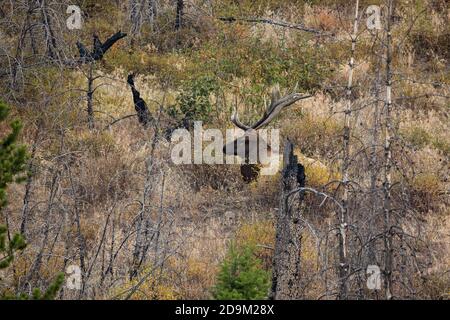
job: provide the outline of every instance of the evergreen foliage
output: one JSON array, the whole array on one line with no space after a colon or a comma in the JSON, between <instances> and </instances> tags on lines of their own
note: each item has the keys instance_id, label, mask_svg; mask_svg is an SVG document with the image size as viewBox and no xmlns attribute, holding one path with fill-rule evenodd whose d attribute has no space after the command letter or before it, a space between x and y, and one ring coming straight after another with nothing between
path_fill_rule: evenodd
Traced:
<instances>
[{"instance_id":1,"label":"evergreen foliage","mask_svg":"<svg viewBox=\"0 0 450 320\"><path fill-rule=\"evenodd\" d=\"M213 291L214 298L218 300L253 300L264 299L268 296L269 282L269 272L263 269L261 265L261 261L254 256L254 248L250 246L246 246L241 249L232 245L225 260L222 264L218 277L218 282Z\"/></svg>"},{"instance_id":2,"label":"evergreen foliage","mask_svg":"<svg viewBox=\"0 0 450 320\"><path fill-rule=\"evenodd\" d=\"M0 213L7 204L7 196L6 191L8 184L15 182L21 182L25 176L20 175L25 172L25 166L28 158L25 146L16 143L22 127L20 121L16 120L10 124L11 132L0 140ZM24 250L27 244L23 236L17 233L8 241L8 228L0 224L0 270L8 267L14 259L14 253L18 251ZM33 290L32 296L22 293L17 296L7 293L2 294L1 298L5 299L38 300L51 300L55 298L63 284L64 278L64 274L60 273L44 292L37 288ZM0 122L4 122L9 115L10 109L4 102L0 100Z\"/></svg>"},{"instance_id":3,"label":"evergreen foliage","mask_svg":"<svg viewBox=\"0 0 450 320\"><path fill-rule=\"evenodd\" d=\"M7 185L13 182L19 182L24 178L18 174L24 172L27 158L26 150L25 146L17 145L17 139L22 127L21 123L17 119L10 124L11 132L0 140L0 213L7 203L6 194ZM4 226L0 226L0 269L3 269L9 266L13 259L15 251L22 250L26 247L26 243L22 235L16 233L9 242L7 239L8 229ZM2 101L0 101L0 122L4 122L9 114L10 110L8 106Z\"/></svg>"},{"instance_id":4,"label":"evergreen foliage","mask_svg":"<svg viewBox=\"0 0 450 320\"><path fill-rule=\"evenodd\" d=\"M176 106L172 106L170 112L173 117L182 117L183 122L200 121L207 122L211 120L211 115L214 110L213 105L210 100L210 95L219 89L219 86L216 80L210 77L204 76L191 82L185 83L181 92L176 101Z\"/></svg>"}]
</instances>

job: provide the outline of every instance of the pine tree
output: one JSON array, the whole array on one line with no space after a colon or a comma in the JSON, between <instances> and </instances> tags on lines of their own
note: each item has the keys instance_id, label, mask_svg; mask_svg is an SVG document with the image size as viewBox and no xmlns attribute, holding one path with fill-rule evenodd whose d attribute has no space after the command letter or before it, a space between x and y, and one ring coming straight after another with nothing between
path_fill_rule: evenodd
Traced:
<instances>
[{"instance_id":1,"label":"pine tree","mask_svg":"<svg viewBox=\"0 0 450 320\"><path fill-rule=\"evenodd\" d=\"M10 124L11 132L0 140L0 214L7 204L7 196L6 191L8 184L15 182L21 182L24 178L26 162L28 158L25 146L17 144L17 140L22 126L19 120L15 120ZM6 226L0 225L0 270L8 267L14 259L14 253L25 249L26 245L26 241L22 235L18 233L14 234L11 240L7 241L8 230ZM17 296L9 294L0 295L0 299L45 300L51 300L55 298L63 284L65 274L59 273L56 278L43 293L38 288L34 289L32 295L24 294L20 294ZM0 123L3 123L9 115L10 109L4 102L0 100Z\"/></svg>"},{"instance_id":2,"label":"pine tree","mask_svg":"<svg viewBox=\"0 0 450 320\"><path fill-rule=\"evenodd\" d=\"M24 172L27 156L25 147L17 144L17 139L21 129L21 124L17 119L10 124L11 132L0 140L0 213L7 204L6 189L8 184L15 182L19 182L24 178L20 174ZM22 250L26 247L26 243L23 237L19 234L15 234L10 241L7 241L8 229L4 226L0 226L0 269L3 269L9 266L13 259L15 251ZM5 121L10 111L8 107L4 102L0 101L0 123Z\"/></svg>"},{"instance_id":3,"label":"pine tree","mask_svg":"<svg viewBox=\"0 0 450 320\"><path fill-rule=\"evenodd\" d=\"M251 300L264 299L268 296L269 282L269 272L261 268L261 261L255 257L253 248L249 246L240 249L232 245L228 254L225 260L222 264L218 277L218 282L213 291L214 298L218 300Z\"/></svg>"},{"instance_id":4,"label":"pine tree","mask_svg":"<svg viewBox=\"0 0 450 320\"><path fill-rule=\"evenodd\" d=\"M59 273L53 282L47 288L43 294L40 289L36 288L34 289L31 296L27 294L22 293L17 296L12 294L5 294L2 296L0 298L6 300L54 300L59 292L63 284L64 280L64 273Z\"/></svg>"}]
</instances>

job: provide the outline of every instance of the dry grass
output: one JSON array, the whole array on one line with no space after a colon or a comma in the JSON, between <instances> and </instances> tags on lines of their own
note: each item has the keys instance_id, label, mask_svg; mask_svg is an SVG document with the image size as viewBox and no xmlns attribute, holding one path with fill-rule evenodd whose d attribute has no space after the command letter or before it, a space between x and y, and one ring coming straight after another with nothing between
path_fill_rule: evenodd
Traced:
<instances>
[{"instance_id":1,"label":"dry grass","mask_svg":"<svg viewBox=\"0 0 450 320\"><path fill-rule=\"evenodd\" d=\"M29 224L28 247L14 262L15 275L8 275L9 282L16 285L26 274L40 248L43 230L48 220L53 223L50 234L55 243L40 270L39 282L48 282L56 271L63 271L64 256L68 255L71 263L79 263L78 231L73 219L76 213L80 213L81 234L91 259L101 239L107 215L111 212L116 229L107 229L107 247L111 246L111 238L123 239L135 220L140 208L146 176L145 160L149 158L155 128L144 131L135 118L126 119L105 130L106 125L112 121L135 112L126 80L128 58L144 67L145 73L137 77L136 84L154 115L159 108L157 101L166 107L176 101L177 88L162 89L156 74L171 67L181 73L187 71L189 59L181 53L164 52L176 40L168 33L133 57L120 49L111 52L111 60L123 61L124 67L111 72L104 71L96 84L107 83L95 93L97 131L86 130L85 101L66 95L36 112L20 110L16 112L25 122L24 142L33 146L38 119L44 123L35 159L30 204L32 218ZM279 203L280 175L261 177L258 182L248 185L242 182L238 166L174 166L169 159L170 143L161 138L153 154L156 167L149 179L154 191L148 205L152 219L162 209L167 220L167 237L175 249L165 262L163 270L149 278L133 299L211 299L210 288L215 284L218 267L225 256L231 239L241 245L248 244L255 245L266 269L270 270L274 237L273 218L277 213ZM428 81L414 83L399 80L395 85L395 97L426 96L420 99L405 99L396 101L395 118L401 137L398 148L403 148L395 164L400 168L394 177L407 191L411 206L425 222L427 242L433 254L433 264L429 271L431 280L426 284L418 283L424 297L442 297L449 294L448 272L450 265L448 192L450 183L449 162L448 97L448 87L434 85ZM343 111L346 102L343 96L319 91L315 97L297 104L281 115L274 126L281 128L282 139L289 138L295 145L300 162L305 166L308 186L320 189L330 181L340 180L339 153L342 147ZM412 78L422 74L434 81L448 81L448 53L442 52L447 38L445 16L433 10L431 24L435 36L419 29L395 61L398 72ZM289 21L301 20L310 27L337 33L336 41L349 39L335 9L323 5L315 6L305 5L301 16L294 11L266 12L266 16ZM319 250L314 236L307 230L304 235L302 257L306 298L318 298L323 291L323 283L312 276L318 274ZM128 279L134 240L132 235L117 259L110 290L90 291L94 298L111 297L137 283ZM230 37L243 38L257 37L267 42L282 41L287 47L296 45L296 33L266 25L259 24L252 26L236 26ZM355 145L352 153L371 143L372 107L354 113L351 125ZM17 230L21 222L25 189L24 184L11 186L9 193L8 221L12 229ZM363 60L355 70L355 83L359 83L353 106L361 105L370 98L367 76L373 69L372 60ZM316 210L312 209L304 214L325 231L335 212L326 205ZM233 101L236 92L252 84L250 79L234 78L224 95L227 101ZM336 66L336 77L330 80L345 86L349 71L345 60ZM360 175L362 185L368 185L368 173L363 171L367 162L358 158L354 164L358 168L352 173ZM85 80L79 71L69 75L71 89L86 87ZM215 123L220 129L229 126L229 110L220 110ZM192 38L190 44L198 50L207 39ZM95 287L100 277L98 261L90 287ZM208 22L203 28L213 35L217 30ZM150 260L142 269L141 274L152 269ZM55 196L51 198L52 180L56 180ZM312 205L322 200L310 197L307 202ZM418 49L426 45L430 50L425 54ZM157 50L163 60L152 56ZM204 20L192 21L195 26ZM345 55L341 49L336 55Z\"/></svg>"}]
</instances>

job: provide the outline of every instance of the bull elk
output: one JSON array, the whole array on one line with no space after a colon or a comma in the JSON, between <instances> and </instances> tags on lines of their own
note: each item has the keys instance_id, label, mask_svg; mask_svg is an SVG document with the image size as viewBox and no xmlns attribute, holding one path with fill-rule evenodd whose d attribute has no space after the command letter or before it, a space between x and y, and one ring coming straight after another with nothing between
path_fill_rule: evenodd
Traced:
<instances>
[{"instance_id":1,"label":"bull elk","mask_svg":"<svg viewBox=\"0 0 450 320\"><path fill-rule=\"evenodd\" d=\"M312 97L312 95L304 95L297 93L292 93L281 97L280 91L278 86L275 86L272 90L271 99L270 103L265 103L266 107L266 111L262 117L252 125L243 124L239 119L236 105L230 121L238 128L244 131L246 133L223 147L223 152L227 155L238 156L242 158L244 163L241 166L241 173L243 180L247 183L254 181L258 178L260 171L260 166L262 162L259 156L260 155L259 148L262 146L266 148L268 157L270 157L272 153L272 149L270 145L259 136L257 130L258 130L266 126L277 117L277 116L283 109L288 107L300 100ZM250 159L250 155L258 155L257 159L256 163L251 163ZM244 152L238 152L238 145L244 145Z\"/></svg>"}]
</instances>

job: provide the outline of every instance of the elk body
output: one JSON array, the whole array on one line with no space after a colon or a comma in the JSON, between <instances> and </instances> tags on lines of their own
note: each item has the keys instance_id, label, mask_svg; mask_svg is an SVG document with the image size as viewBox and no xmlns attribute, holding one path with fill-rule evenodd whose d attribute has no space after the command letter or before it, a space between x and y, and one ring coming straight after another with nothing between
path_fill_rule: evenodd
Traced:
<instances>
[{"instance_id":1,"label":"elk body","mask_svg":"<svg viewBox=\"0 0 450 320\"><path fill-rule=\"evenodd\" d=\"M263 116L257 122L252 125L243 124L239 119L236 106L231 118L231 122L238 128L244 131L245 134L223 147L223 154L237 156L242 158L244 163L241 166L241 173L244 181L249 183L257 179L260 172L261 164L265 163L265 159L261 159L260 155L265 153L270 158L273 152L272 147L258 134L258 130L266 126L275 119L282 110L301 100L311 97L313 95L304 95L297 93L292 93L281 97L280 91L278 86L273 88L270 103L266 104L266 110ZM239 145L243 146L243 152L239 149ZM262 148L266 148L265 152L260 152Z\"/></svg>"}]
</instances>

